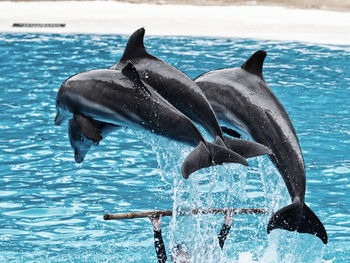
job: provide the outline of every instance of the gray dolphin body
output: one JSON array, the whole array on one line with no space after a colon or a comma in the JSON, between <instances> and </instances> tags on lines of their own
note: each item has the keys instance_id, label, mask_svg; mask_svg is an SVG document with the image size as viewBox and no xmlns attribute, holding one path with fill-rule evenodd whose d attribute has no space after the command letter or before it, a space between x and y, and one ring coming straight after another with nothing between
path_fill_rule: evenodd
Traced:
<instances>
[{"instance_id":1,"label":"gray dolphin body","mask_svg":"<svg viewBox=\"0 0 350 263\"><path fill-rule=\"evenodd\" d=\"M181 112L194 121L200 124L214 137L216 142L247 158L270 153L272 151L265 146L254 142L243 140L234 139L224 136L216 118L214 111L202 91L195 82L184 73L167 63L149 54L144 47L144 41L145 28L140 28L131 35L126 46L124 53L120 61L114 65L109 69L120 69L129 61L131 61L139 73L142 80L148 84L153 88L166 100Z\"/></svg>"},{"instance_id":2,"label":"gray dolphin body","mask_svg":"<svg viewBox=\"0 0 350 263\"><path fill-rule=\"evenodd\" d=\"M283 178L292 200L292 204L285 207L276 212L269 221L267 229L268 233L272 230L278 228L305 233L309 233L317 236L326 244L328 239L326 231L323 225L317 217L304 202L306 179L304 161L296 133L292 124L285 110L264 80L262 73L263 63L266 56L266 51L257 51L239 68L229 68L211 71L204 74L196 78L195 82L201 87L219 119L250 134L255 141L263 144L270 148L273 152L273 154L268 155L279 171Z\"/></svg>"},{"instance_id":3,"label":"gray dolphin body","mask_svg":"<svg viewBox=\"0 0 350 263\"><path fill-rule=\"evenodd\" d=\"M57 113L54 124L59 125L67 118L73 117L77 128L71 126L73 136L80 133L95 143L101 141L102 135L95 121L111 124L145 129L174 140L196 147L185 160L181 168L182 174L186 179L194 171L206 167L227 162L236 162L247 165L246 160L241 156L222 146L212 143L206 142L192 121L165 100L149 86L142 82L134 66L130 62L121 70L98 69L80 73L69 78L62 84L57 94L56 103ZM78 143L74 138L73 142Z\"/></svg>"}]
</instances>

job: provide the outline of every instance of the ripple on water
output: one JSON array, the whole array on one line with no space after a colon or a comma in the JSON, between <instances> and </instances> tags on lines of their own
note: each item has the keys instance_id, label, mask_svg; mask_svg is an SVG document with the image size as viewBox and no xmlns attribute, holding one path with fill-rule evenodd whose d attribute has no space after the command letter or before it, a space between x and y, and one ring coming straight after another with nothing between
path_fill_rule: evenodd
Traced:
<instances>
[{"instance_id":1,"label":"ripple on water","mask_svg":"<svg viewBox=\"0 0 350 263\"><path fill-rule=\"evenodd\" d=\"M33 208L17 210L9 212L5 212L2 214L13 217L30 218L52 217L59 216L65 216L75 214L78 212L74 209L70 208L47 207L45 208Z\"/></svg>"}]
</instances>

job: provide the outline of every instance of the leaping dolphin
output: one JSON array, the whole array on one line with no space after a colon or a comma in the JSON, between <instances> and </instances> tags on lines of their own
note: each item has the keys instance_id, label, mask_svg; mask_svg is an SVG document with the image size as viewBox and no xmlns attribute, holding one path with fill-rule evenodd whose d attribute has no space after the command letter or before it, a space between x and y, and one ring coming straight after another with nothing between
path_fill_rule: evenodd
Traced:
<instances>
[{"instance_id":1,"label":"leaping dolphin","mask_svg":"<svg viewBox=\"0 0 350 263\"><path fill-rule=\"evenodd\" d=\"M187 179L191 173L199 169L228 162L234 162L248 165L247 161L241 156L223 146L205 141L201 134L191 120L166 101L148 85L142 82L138 73L132 63L128 62L121 70L98 69L80 73L69 78L63 82L57 94L56 103L57 113L54 124L59 125L67 118L73 117L79 131L87 138L96 143L103 139L95 121L111 124L145 129L174 140L196 147L188 156L182 165L181 170L183 177ZM77 131L73 126L73 133Z\"/></svg>"},{"instance_id":2,"label":"leaping dolphin","mask_svg":"<svg viewBox=\"0 0 350 263\"><path fill-rule=\"evenodd\" d=\"M140 28L131 35L128 41L122 57L119 62L109 68L112 69L120 69L126 65L127 61L131 61L139 73L142 80L153 88L166 100L181 112L194 121L201 124L215 139L215 141L221 145L225 145L232 151L237 152L244 157L248 158L271 153L271 150L265 146L254 142L243 140L234 139L224 136L216 118L215 114L212 108L201 89L187 75L171 65L155 57L147 52L144 46L144 40L145 28Z\"/></svg>"},{"instance_id":3,"label":"leaping dolphin","mask_svg":"<svg viewBox=\"0 0 350 263\"><path fill-rule=\"evenodd\" d=\"M273 154L268 155L279 171L283 178L292 200L292 204L285 207L276 212L271 218L268 224L267 232L277 228L285 229L291 231L297 231L301 233L309 233L317 236L326 244L328 239L326 231L323 225L318 218L304 202L306 178L304 162L303 157L295 130L285 110L265 81L262 74L263 64L266 55L265 51L260 50L255 53L239 68L228 68L211 71L197 77L194 81L201 87L219 119L250 134L255 141L263 144L270 148L273 152Z\"/></svg>"}]
</instances>

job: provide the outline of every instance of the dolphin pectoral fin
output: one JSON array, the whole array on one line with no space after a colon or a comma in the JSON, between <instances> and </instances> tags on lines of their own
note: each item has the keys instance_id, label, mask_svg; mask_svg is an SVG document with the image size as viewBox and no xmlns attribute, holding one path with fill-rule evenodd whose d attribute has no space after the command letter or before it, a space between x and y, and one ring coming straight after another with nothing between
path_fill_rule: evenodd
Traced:
<instances>
[{"instance_id":1,"label":"dolphin pectoral fin","mask_svg":"<svg viewBox=\"0 0 350 263\"><path fill-rule=\"evenodd\" d=\"M234 130L224 126L221 126L222 132L232 137L236 138L240 138L242 137L241 134Z\"/></svg>"},{"instance_id":2,"label":"dolphin pectoral fin","mask_svg":"<svg viewBox=\"0 0 350 263\"><path fill-rule=\"evenodd\" d=\"M268 235L273 229L282 229L292 231L296 231L300 233L308 233L316 236L320 238L324 244L327 244L328 238L326 231L323 225L318 218L312 211L305 203L301 206L296 203L294 203L279 210L270 218L267 228Z\"/></svg>"},{"instance_id":3,"label":"dolphin pectoral fin","mask_svg":"<svg viewBox=\"0 0 350 263\"><path fill-rule=\"evenodd\" d=\"M60 125L64 120L65 119L63 115L62 115L58 110L54 121L55 125Z\"/></svg>"},{"instance_id":4,"label":"dolphin pectoral fin","mask_svg":"<svg viewBox=\"0 0 350 263\"><path fill-rule=\"evenodd\" d=\"M81 114L74 114L74 120L78 126L78 127L82 133L84 135L89 139L94 141L94 142L102 140L102 137L99 131L95 127L92 119Z\"/></svg>"},{"instance_id":5,"label":"dolphin pectoral fin","mask_svg":"<svg viewBox=\"0 0 350 263\"><path fill-rule=\"evenodd\" d=\"M181 168L182 176L186 179L188 179L190 174L200 169L209 167L211 166L220 165L224 163L239 163L248 166L247 161L243 157L236 153L224 147L214 143L206 142L206 146L204 142L200 142L198 146L187 156Z\"/></svg>"},{"instance_id":6,"label":"dolphin pectoral fin","mask_svg":"<svg viewBox=\"0 0 350 263\"><path fill-rule=\"evenodd\" d=\"M262 144L246 140L238 139L234 139L224 136L225 145L231 150L237 153L245 158L249 158L267 154L272 154L272 152L269 148Z\"/></svg>"},{"instance_id":7,"label":"dolphin pectoral fin","mask_svg":"<svg viewBox=\"0 0 350 263\"><path fill-rule=\"evenodd\" d=\"M90 149L93 143L94 142L89 139L88 139L83 135L74 119L70 119L68 122L68 130L69 140L71 145L74 150L74 154L75 160L78 164L79 163L83 162L85 157L87 153Z\"/></svg>"}]
</instances>

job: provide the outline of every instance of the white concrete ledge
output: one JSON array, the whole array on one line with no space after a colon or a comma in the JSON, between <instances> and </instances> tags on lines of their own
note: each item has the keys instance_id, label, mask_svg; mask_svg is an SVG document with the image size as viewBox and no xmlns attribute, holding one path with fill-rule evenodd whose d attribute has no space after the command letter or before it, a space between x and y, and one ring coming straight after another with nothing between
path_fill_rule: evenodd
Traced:
<instances>
[{"instance_id":1,"label":"white concrete ledge","mask_svg":"<svg viewBox=\"0 0 350 263\"><path fill-rule=\"evenodd\" d=\"M136 4L104 1L95 1L87 2L73 1L43 2L0 2L0 32L35 32L68 33L129 34L141 26L146 27L148 35L181 35L247 38L273 40L310 42L328 44L350 45L350 13L319 10L292 9L280 7L256 6L197 6L175 5ZM13 27L13 23L64 23L66 27Z\"/></svg>"}]
</instances>

